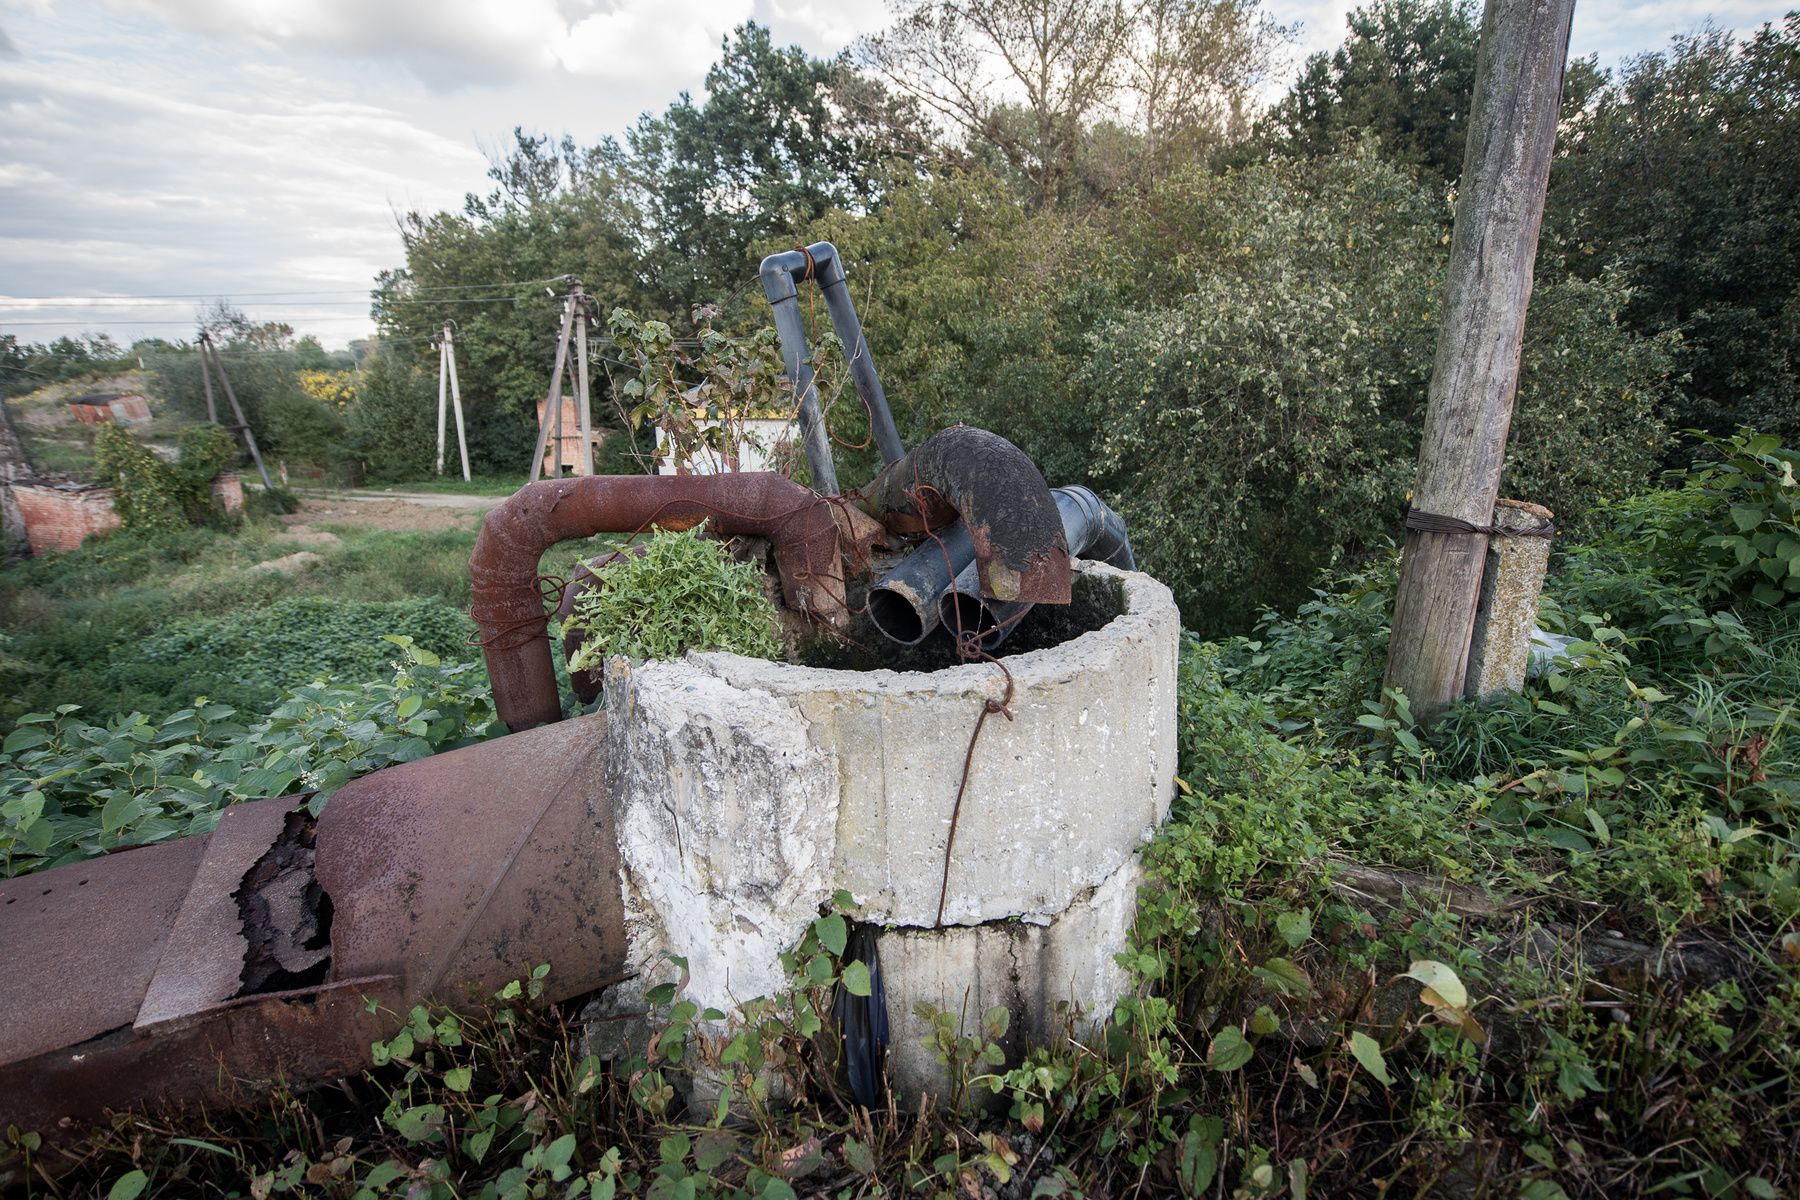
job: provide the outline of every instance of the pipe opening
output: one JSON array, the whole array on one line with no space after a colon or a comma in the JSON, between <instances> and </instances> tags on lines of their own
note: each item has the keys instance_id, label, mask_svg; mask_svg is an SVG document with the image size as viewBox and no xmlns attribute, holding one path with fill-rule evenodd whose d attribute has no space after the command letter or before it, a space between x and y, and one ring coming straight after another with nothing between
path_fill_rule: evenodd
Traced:
<instances>
[{"instance_id":1,"label":"pipe opening","mask_svg":"<svg viewBox=\"0 0 1800 1200\"><path fill-rule=\"evenodd\" d=\"M952 636L972 631L985 639L996 623L991 612L979 597L960 592L947 592L942 601L942 623Z\"/></svg>"},{"instance_id":2,"label":"pipe opening","mask_svg":"<svg viewBox=\"0 0 1800 1200\"><path fill-rule=\"evenodd\" d=\"M965 661L957 652L953 614L945 623L938 623L916 644L906 645L883 636L866 611L856 614L842 634L822 635L800 642L796 649L797 664L816 668L857 671L889 670L929 672L959 666ZM1115 577L1078 574L1072 585L1072 601L1066 605L1037 605L1015 626L1012 635L991 653L1002 658L1057 646L1088 632L1099 630L1127 610L1123 586ZM853 589L850 595L851 609L861 609L870 598ZM976 627L971 616L964 615L964 628Z\"/></svg>"},{"instance_id":3,"label":"pipe opening","mask_svg":"<svg viewBox=\"0 0 1800 1200\"><path fill-rule=\"evenodd\" d=\"M898 591L890 588L876 588L869 592L867 600L867 615L876 628L889 639L904 645L914 645L920 642L929 631L921 613L914 603Z\"/></svg>"}]
</instances>

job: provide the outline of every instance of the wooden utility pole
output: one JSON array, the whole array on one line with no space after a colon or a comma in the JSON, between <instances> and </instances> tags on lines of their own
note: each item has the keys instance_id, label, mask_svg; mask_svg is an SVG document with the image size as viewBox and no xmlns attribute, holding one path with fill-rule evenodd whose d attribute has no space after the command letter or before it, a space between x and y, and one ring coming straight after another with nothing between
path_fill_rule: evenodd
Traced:
<instances>
[{"instance_id":1,"label":"wooden utility pole","mask_svg":"<svg viewBox=\"0 0 1800 1200\"><path fill-rule=\"evenodd\" d=\"M208 351L218 372L220 380L237 423L230 427L239 431L248 448L262 480L266 492L278 511L283 511L279 503L273 500L274 489L253 433L236 398L216 347L212 345L209 335L202 332L201 339L203 365Z\"/></svg>"},{"instance_id":2,"label":"wooden utility pole","mask_svg":"<svg viewBox=\"0 0 1800 1200\"><path fill-rule=\"evenodd\" d=\"M440 345L440 376L438 394L438 437L436 473L442 475L446 436L446 389L453 405L464 481L469 481L471 477L455 358L452 323L446 320Z\"/></svg>"},{"instance_id":3,"label":"wooden utility pole","mask_svg":"<svg viewBox=\"0 0 1800 1200\"><path fill-rule=\"evenodd\" d=\"M580 455L576 465L579 473L585 476L594 474L591 431L589 363L587 349L588 314L585 307L579 307L575 317L575 365L578 420L580 436ZM577 305L581 304L581 284L576 284Z\"/></svg>"},{"instance_id":4,"label":"wooden utility pole","mask_svg":"<svg viewBox=\"0 0 1800 1200\"><path fill-rule=\"evenodd\" d=\"M207 336L203 333L200 338L202 350L201 361L205 398L209 423L218 424L217 414L210 369L206 356Z\"/></svg>"},{"instance_id":5,"label":"wooden utility pole","mask_svg":"<svg viewBox=\"0 0 1800 1200\"><path fill-rule=\"evenodd\" d=\"M564 312L546 404L535 445L530 479L536 481L543 473L543 460L547 442L554 427L556 437L555 462L556 475L560 477L561 459L561 397L563 380L568 357L573 320L582 286L579 281L574 281L570 294L565 297Z\"/></svg>"},{"instance_id":6,"label":"wooden utility pole","mask_svg":"<svg viewBox=\"0 0 1800 1200\"><path fill-rule=\"evenodd\" d=\"M1487 0L1448 268L1445 304L1396 599L1385 685L1404 690L1416 718L1428 724L1462 693L1490 526L1504 461L1534 263L1555 139L1574 0Z\"/></svg>"}]
</instances>

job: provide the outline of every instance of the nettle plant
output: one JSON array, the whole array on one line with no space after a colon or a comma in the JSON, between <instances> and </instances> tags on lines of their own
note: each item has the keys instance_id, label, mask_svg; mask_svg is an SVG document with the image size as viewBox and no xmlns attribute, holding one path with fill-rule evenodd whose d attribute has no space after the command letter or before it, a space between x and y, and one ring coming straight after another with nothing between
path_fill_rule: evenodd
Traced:
<instances>
[{"instance_id":1,"label":"nettle plant","mask_svg":"<svg viewBox=\"0 0 1800 1200\"><path fill-rule=\"evenodd\" d=\"M1686 473L1686 484L1716 499L1724 511L1719 525L1725 530L1705 538L1708 590L1725 596L1733 592L1748 593L1756 602L1773 607L1800 605L1800 481L1796 480L1800 451L1782 448L1779 437L1743 430L1729 439L1707 439L1709 446L1725 456L1721 462L1697 467Z\"/></svg>"},{"instance_id":2,"label":"nettle plant","mask_svg":"<svg viewBox=\"0 0 1800 1200\"><path fill-rule=\"evenodd\" d=\"M316 816L336 789L362 774L486 739L500 732L486 684L473 682L474 664L448 666L406 636L388 635L403 655L391 680L348 687L325 681L291 690L263 721L245 726L231 707L199 701L156 724L137 712L95 726L79 718L79 705L62 705L55 714L27 713L0 748L0 873L10 876L57 866L129 847L211 832L226 805L304 791L314 792L307 807Z\"/></svg>"},{"instance_id":3,"label":"nettle plant","mask_svg":"<svg viewBox=\"0 0 1800 1200\"><path fill-rule=\"evenodd\" d=\"M763 591L763 576L754 563L735 561L722 542L701 537L703 526L687 531L656 531L641 553L621 558L601 574L602 586L591 587L580 596L564 627L585 631L588 639L567 666L571 672L592 668L607 655L621 654L638 661L676 659L689 648L723 650L751 657L780 659L779 615Z\"/></svg>"},{"instance_id":4,"label":"nettle plant","mask_svg":"<svg viewBox=\"0 0 1800 1200\"><path fill-rule=\"evenodd\" d=\"M683 473L694 465L706 471L735 470L743 447L753 444L780 473L792 476L799 465L794 438L784 434L766 446L745 427L750 419L780 419L791 432L800 399L787 375L776 330L766 326L747 336L731 335L713 328L719 309L709 305L693 309L697 340L677 339L667 322L639 320L630 310L615 307L608 322L609 337L626 362L637 364L637 374L614 386L614 395L624 398L620 413L635 431L648 420L664 433L657 458ZM822 407L828 409L842 391L847 375L841 343L833 333L817 337L810 363Z\"/></svg>"}]
</instances>

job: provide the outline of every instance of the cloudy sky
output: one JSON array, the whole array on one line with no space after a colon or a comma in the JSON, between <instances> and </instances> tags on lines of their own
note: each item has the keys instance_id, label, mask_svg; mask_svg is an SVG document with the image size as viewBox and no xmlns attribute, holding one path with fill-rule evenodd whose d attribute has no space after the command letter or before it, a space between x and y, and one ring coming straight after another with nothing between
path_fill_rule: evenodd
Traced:
<instances>
[{"instance_id":1,"label":"cloudy sky","mask_svg":"<svg viewBox=\"0 0 1800 1200\"><path fill-rule=\"evenodd\" d=\"M726 31L751 18L817 55L833 53L886 22L882 0L0 0L0 331L34 342L91 329L118 338L192 336L195 308L209 297L227 297L259 319L281 319L335 347L369 330L367 295L373 273L401 262L396 212L457 207L466 191L485 190L486 150L503 147L514 124L591 143L700 85ZM1712 22L1742 32L1779 17L1789 5L1752 0L1580 0L1571 51L1599 54L1604 66ZM1276 20L1299 26L1291 60L1340 42L1348 0L1265 0Z\"/></svg>"}]
</instances>

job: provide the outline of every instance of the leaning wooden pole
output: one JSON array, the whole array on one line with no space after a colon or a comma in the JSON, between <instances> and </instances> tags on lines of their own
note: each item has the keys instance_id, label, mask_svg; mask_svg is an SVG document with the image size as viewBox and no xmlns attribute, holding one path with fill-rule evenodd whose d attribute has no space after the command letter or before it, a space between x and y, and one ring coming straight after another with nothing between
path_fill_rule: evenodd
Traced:
<instances>
[{"instance_id":1,"label":"leaning wooden pole","mask_svg":"<svg viewBox=\"0 0 1800 1200\"><path fill-rule=\"evenodd\" d=\"M266 495L279 512L286 512L274 495L275 490L261 455L253 432L236 397L225 370L217 347L208 340L202 344L211 350L213 362L237 423L230 427L239 431L252 457L264 486Z\"/></svg>"},{"instance_id":2,"label":"leaning wooden pole","mask_svg":"<svg viewBox=\"0 0 1800 1200\"><path fill-rule=\"evenodd\" d=\"M564 299L563 318L555 355L551 381L535 445L530 479L535 481L544 473L543 465L547 442L554 425L560 439L560 404L565 367L567 361L572 324L576 305L575 292L571 291ZM560 469L560 444L557 451L557 464Z\"/></svg>"},{"instance_id":3,"label":"leaning wooden pole","mask_svg":"<svg viewBox=\"0 0 1800 1200\"><path fill-rule=\"evenodd\" d=\"M1574 0L1487 0L1449 263L1445 303L1395 605L1386 684L1404 690L1418 719L1428 724L1462 693L1492 514L1504 461L1547 183L1554 147Z\"/></svg>"}]
</instances>

